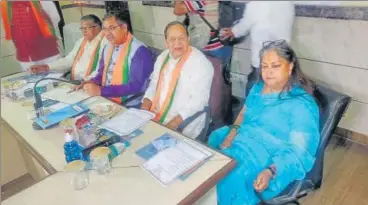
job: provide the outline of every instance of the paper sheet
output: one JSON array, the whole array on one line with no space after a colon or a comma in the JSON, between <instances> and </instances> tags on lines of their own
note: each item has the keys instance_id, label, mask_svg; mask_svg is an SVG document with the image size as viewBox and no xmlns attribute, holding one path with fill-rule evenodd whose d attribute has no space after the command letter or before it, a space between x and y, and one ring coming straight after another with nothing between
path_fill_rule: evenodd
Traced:
<instances>
[{"instance_id":1,"label":"paper sheet","mask_svg":"<svg viewBox=\"0 0 368 205\"><path fill-rule=\"evenodd\" d=\"M207 150L192 143L188 141L178 140L175 146L169 147L161 151L155 155L142 165L142 168L159 181L162 185L166 186L173 182L176 179L194 169L204 162L213 155L212 153Z\"/></svg>"},{"instance_id":2,"label":"paper sheet","mask_svg":"<svg viewBox=\"0 0 368 205\"><path fill-rule=\"evenodd\" d=\"M129 134L138 129L155 117L155 114L150 112L131 108L116 116L100 125L99 128L102 128L115 133L121 136L124 136Z\"/></svg>"},{"instance_id":3,"label":"paper sheet","mask_svg":"<svg viewBox=\"0 0 368 205\"><path fill-rule=\"evenodd\" d=\"M58 87L54 89L53 89L42 94L40 95L44 98L54 100L68 104L74 104L86 99L90 97L89 95L81 90L68 93L71 89L71 88L62 87Z\"/></svg>"}]
</instances>

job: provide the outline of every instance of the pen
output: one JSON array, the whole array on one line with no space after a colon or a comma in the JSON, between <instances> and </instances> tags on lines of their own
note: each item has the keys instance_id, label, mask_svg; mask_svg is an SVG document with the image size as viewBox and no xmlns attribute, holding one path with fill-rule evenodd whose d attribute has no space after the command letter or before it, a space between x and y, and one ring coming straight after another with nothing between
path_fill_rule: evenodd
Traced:
<instances>
[{"instance_id":1,"label":"pen","mask_svg":"<svg viewBox=\"0 0 368 205\"><path fill-rule=\"evenodd\" d=\"M72 89L71 90L67 92L67 94L77 91Z\"/></svg>"}]
</instances>

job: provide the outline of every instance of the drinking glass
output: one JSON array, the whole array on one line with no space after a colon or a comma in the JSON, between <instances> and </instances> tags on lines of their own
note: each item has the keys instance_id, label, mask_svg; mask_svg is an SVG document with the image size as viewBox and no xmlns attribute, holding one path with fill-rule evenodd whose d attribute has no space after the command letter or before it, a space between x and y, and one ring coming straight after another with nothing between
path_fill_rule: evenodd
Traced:
<instances>
[{"instance_id":1,"label":"drinking glass","mask_svg":"<svg viewBox=\"0 0 368 205\"><path fill-rule=\"evenodd\" d=\"M110 150L108 147L98 147L92 151L90 155L90 159L92 162L93 169L99 174L102 175L106 175L110 174L112 170L112 166L109 158Z\"/></svg>"},{"instance_id":2,"label":"drinking glass","mask_svg":"<svg viewBox=\"0 0 368 205\"><path fill-rule=\"evenodd\" d=\"M74 190L79 190L83 189L87 187L89 183L89 174L87 170L86 169L86 165L84 161L80 160L75 160L66 165L65 170L67 172L71 174L72 176L71 182L70 182L72 185Z\"/></svg>"}]
</instances>

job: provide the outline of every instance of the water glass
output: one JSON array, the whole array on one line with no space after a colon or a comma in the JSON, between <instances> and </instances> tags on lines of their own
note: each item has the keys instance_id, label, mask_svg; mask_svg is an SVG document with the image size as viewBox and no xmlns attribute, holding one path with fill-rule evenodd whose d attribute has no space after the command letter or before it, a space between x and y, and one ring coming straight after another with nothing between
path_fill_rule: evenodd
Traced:
<instances>
[{"instance_id":1,"label":"water glass","mask_svg":"<svg viewBox=\"0 0 368 205\"><path fill-rule=\"evenodd\" d=\"M76 160L71 162L65 167L65 171L71 174L72 176L71 182L70 182L72 185L74 190L79 190L83 189L87 187L89 183L89 174L87 170L86 169L86 165L84 161L80 160Z\"/></svg>"},{"instance_id":2,"label":"water glass","mask_svg":"<svg viewBox=\"0 0 368 205\"><path fill-rule=\"evenodd\" d=\"M110 174L112 170L112 166L110 161L109 159L110 149L106 147L100 147L93 150L90 155L90 159L92 162L93 169L99 174L102 175L106 175Z\"/></svg>"}]
</instances>

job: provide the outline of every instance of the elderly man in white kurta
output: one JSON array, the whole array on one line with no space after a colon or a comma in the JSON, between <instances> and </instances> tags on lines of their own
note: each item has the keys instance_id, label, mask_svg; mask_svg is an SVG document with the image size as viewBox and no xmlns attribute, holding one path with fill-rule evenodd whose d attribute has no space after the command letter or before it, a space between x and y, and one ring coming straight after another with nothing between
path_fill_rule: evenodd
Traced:
<instances>
[{"instance_id":1,"label":"elderly man in white kurta","mask_svg":"<svg viewBox=\"0 0 368 205\"><path fill-rule=\"evenodd\" d=\"M36 65L31 67L31 71L34 73L46 72L51 71L57 71L64 72L71 69L71 79L76 80L83 80L87 81L94 77L97 73L97 69L99 66L99 60L103 49L108 42L104 36L104 32L102 32L102 21L96 16L92 14L81 17L81 30L83 34L83 37L77 41L75 45L68 55L63 58L47 64L41 65Z\"/></svg>"},{"instance_id":2,"label":"elderly man in white kurta","mask_svg":"<svg viewBox=\"0 0 368 205\"><path fill-rule=\"evenodd\" d=\"M156 113L155 121L165 125L169 128L174 130L178 128L181 123L196 113L203 110L209 103L210 90L213 77L213 66L203 53L197 49L190 46L188 34L184 25L180 22L171 22L165 29L166 46L168 49L162 52L158 57L155 63L153 72L151 76L151 81L143 99L141 109L150 111ZM203 114L188 125L182 132L189 137L194 138L198 137L205 124L205 115Z\"/></svg>"}]
</instances>

